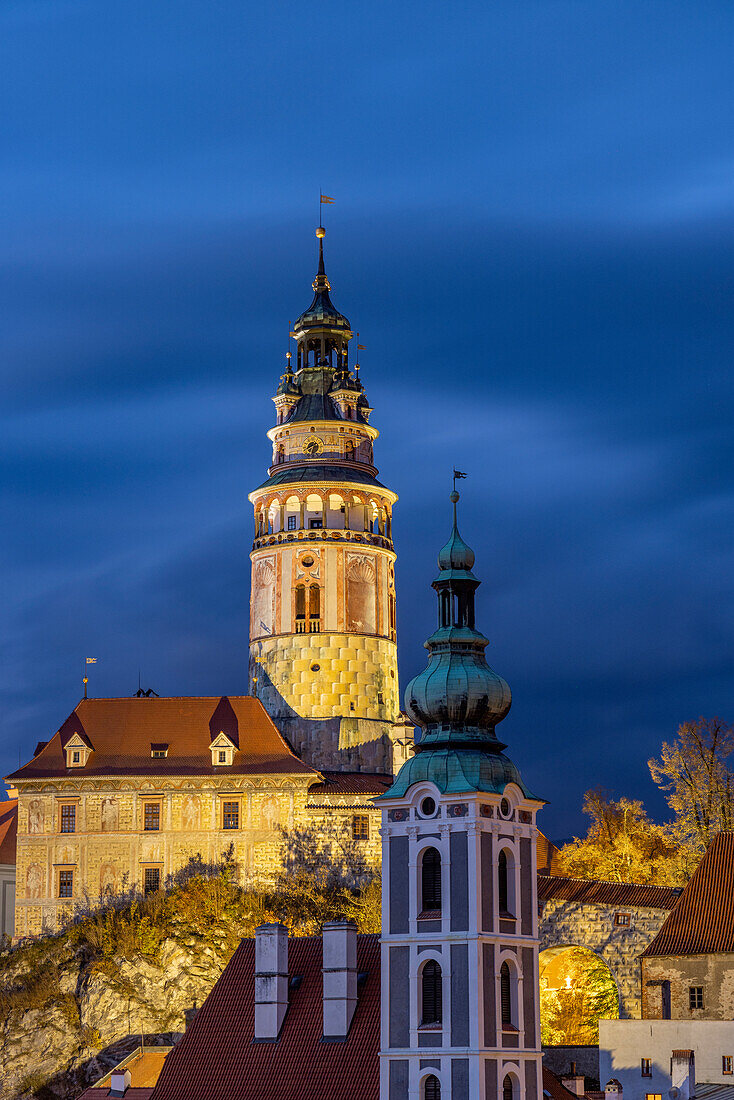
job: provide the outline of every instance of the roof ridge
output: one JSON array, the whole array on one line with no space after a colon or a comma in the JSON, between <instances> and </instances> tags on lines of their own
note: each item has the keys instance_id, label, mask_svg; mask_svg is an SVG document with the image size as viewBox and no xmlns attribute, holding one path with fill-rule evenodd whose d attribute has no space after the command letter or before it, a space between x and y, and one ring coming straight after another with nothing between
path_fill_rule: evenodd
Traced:
<instances>
[{"instance_id":1,"label":"roof ridge","mask_svg":"<svg viewBox=\"0 0 734 1100\"><path fill-rule=\"evenodd\" d=\"M542 872L538 872L537 877L551 879L557 879L569 882L587 883L592 884L592 883L616 886L634 886L640 888L649 888L673 890L680 890L684 888L651 883L623 882L612 880L606 880L598 878L591 879L577 878L572 876L560 875L555 875Z\"/></svg>"}]
</instances>

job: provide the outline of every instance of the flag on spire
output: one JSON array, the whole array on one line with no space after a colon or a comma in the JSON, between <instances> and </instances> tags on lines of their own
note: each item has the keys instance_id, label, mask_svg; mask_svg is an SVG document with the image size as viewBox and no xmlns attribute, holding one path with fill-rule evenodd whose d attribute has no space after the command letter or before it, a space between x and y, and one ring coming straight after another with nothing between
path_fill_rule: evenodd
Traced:
<instances>
[{"instance_id":1,"label":"flag on spire","mask_svg":"<svg viewBox=\"0 0 734 1100\"><path fill-rule=\"evenodd\" d=\"M320 193L320 204L332 204L336 201L334 198Z\"/></svg>"}]
</instances>

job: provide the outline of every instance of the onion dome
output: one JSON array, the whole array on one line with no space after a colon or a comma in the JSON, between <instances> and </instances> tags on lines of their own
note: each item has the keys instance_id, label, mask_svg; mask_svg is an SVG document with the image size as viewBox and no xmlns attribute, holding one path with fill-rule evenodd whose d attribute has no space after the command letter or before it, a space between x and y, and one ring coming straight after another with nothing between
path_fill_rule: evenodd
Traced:
<instances>
[{"instance_id":1,"label":"onion dome","mask_svg":"<svg viewBox=\"0 0 734 1100\"><path fill-rule=\"evenodd\" d=\"M450 496L454 507L454 522L450 538L438 555L439 574L432 586L437 593L439 606L439 627L424 643L430 654L427 668L411 680L405 691L405 710L421 731L415 742L415 755L404 764L385 798L401 797L415 782L430 779L443 792L478 790L501 793L508 782L514 782L528 795L517 768L501 751L506 747L497 737L494 727L509 714L512 693L507 682L488 665L485 655L488 639L475 629L474 613L475 593L480 583L471 571L476 556L458 532L456 508L460 496L455 490Z\"/></svg>"},{"instance_id":2,"label":"onion dome","mask_svg":"<svg viewBox=\"0 0 734 1100\"><path fill-rule=\"evenodd\" d=\"M331 288L325 272L323 246L323 238L325 234L323 227L319 227L316 232L319 239L319 263L316 277L313 282L314 298L310 305L297 319L294 324L294 331L298 333L309 328L337 328L342 330L351 331L350 323L347 318L338 312L331 301L329 292Z\"/></svg>"}]
</instances>

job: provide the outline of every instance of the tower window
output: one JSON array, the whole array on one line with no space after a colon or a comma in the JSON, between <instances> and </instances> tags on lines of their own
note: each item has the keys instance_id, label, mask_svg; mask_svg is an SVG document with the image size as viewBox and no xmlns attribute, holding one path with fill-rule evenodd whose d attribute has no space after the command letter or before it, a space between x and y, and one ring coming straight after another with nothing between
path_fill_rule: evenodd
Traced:
<instances>
[{"instance_id":1,"label":"tower window","mask_svg":"<svg viewBox=\"0 0 734 1100\"><path fill-rule=\"evenodd\" d=\"M502 1094L502 1100L513 1100L514 1095L513 1082L511 1077L508 1075L503 1079Z\"/></svg>"},{"instance_id":2,"label":"tower window","mask_svg":"<svg viewBox=\"0 0 734 1100\"><path fill-rule=\"evenodd\" d=\"M500 968L500 990L501 1012L501 1021L503 1029L513 1028L512 1011L512 998L510 969L508 964L505 961Z\"/></svg>"},{"instance_id":3,"label":"tower window","mask_svg":"<svg viewBox=\"0 0 734 1100\"><path fill-rule=\"evenodd\" d=\"M298 584L295 589L295 604L296 632L301 633L305 632L306 591L304 584Z\"/></svg>"},{"instance_id":4,"label":"tower window","mask_svg":"<svg viewBox=\"0 0 734 1100\"><path fill-rule=\"evenodd\" d=\"M510 869L508 862L506 850L502 849L499 853L498 860L498 898L500 915L507 916L513 916L510 906L511 897L510 892Z\"/></svg>"},{"instance_id":5,"label":"tower window","mask_svg":"<svg viewBox=\"0 0 734 1100\"><path fill-rule=\"evenodd\" d=\"M290 532L296 530L296 524L297 518L295 514L289 514L287 517L287 528Z\"/></svg>"},{"instance_id":6,"label":"tower window","mask_svg":"<svg viewBox=\"0 0 734 1100\"><path fill-rule=\"evenodd\" d=\"M425 965L422 972L422 1003L421 1026L427 1026L441 1024L442 1020L442 974L440 965L433 960L429 960Z\"/></svg>"},{"instance_id":7,"label":"tower window","mask_svg":"<svg viewBox=\"0 0 734 1100\"><path fill-rule=\"evenodd\" d=\"M423 1094L424 1100L441 1100L441 1089L439 1079L434 1075L432 1074L427 1077L425 1081Z\"/></svg>"},{"instance_id":8,"label":"tower window","mask_svg":"<svg viewBox=\"0 0 734 1100\"><path fill-rule=\"evenodd\" d=\"M313 530L321 530L323 527L323 523L321 519L315 519L313 518L309 520L309 528Z\"/></svg>"},{"instance_id":9,"label":"tower window","mask_svg":"<svg viewBox=\"0 0 734 1100\"><path fill-rule=\"evenodd\" d=\"M437 849L431 847L424 852L421 865L421 895L422 911L433 911L440 910L442 902L441 891L441 856Z\"/></svg>"},{"instance_id":10,"label":"tower window","mask_svg":"<svg viewBox=\"0 0 734 1100\"><path fill-rule=\"evenodd\" d=\"M309 633L318 632L320 629L320 587L317 585L311 585L309 589Z\"/></svg>"}]
</instances>

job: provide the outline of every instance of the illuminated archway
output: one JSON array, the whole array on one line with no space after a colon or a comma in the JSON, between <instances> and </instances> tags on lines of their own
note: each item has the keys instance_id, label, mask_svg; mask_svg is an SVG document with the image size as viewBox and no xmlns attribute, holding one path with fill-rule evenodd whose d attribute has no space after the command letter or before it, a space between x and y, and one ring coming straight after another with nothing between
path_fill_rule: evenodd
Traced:
<instances>
[{"instance_id":1,"label":"illuminated archway","mask_svg":"<svg viewBox=\"0 0 734 1100\"><path fill-rule=\"evenodd\" d=\"M542 950L539 958L540 984L541 1034L543 1045L594 1045L598 1043L598 1019L619 1019L619 996L616 983L609 968L602 958L586 948L569 945Z\"/></svg>"}]
</instances>

